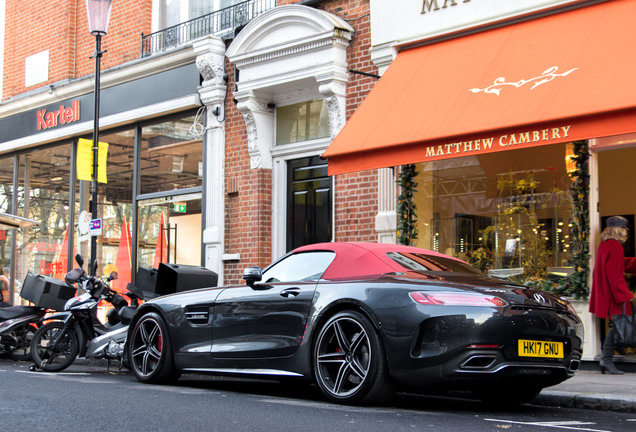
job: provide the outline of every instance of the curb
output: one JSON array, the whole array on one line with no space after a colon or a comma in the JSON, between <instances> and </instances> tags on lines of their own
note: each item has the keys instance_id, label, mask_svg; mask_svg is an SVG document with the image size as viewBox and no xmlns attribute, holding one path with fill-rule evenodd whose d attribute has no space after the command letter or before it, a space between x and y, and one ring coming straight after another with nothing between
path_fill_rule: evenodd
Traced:
<instances>
[{"instance_id":1,"label":"curb","mask_svg":"<svg viewBox=\"0 0 636 432\"><path fill-rule=\"evenodd\" d=\"M636 413L636 397L626 396L618 396L614 394L594 393L575 393L559 391L544 391L530 403L545 406L553 406L592 410L599 410L632 413Z\"/></svg>"}]
</instances>

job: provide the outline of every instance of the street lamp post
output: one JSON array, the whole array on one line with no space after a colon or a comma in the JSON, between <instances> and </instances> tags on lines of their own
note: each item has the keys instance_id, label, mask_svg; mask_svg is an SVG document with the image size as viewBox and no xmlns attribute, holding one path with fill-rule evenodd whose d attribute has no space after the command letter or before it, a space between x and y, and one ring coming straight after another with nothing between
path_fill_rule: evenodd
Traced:
<instances>
[{"instance_id":1,"label":"street lamp post","mask_svg":"<svg viewBox=\"0 0 636 432\"><path fill-rule=\"evenodd\" d=\"M101 40L102 36L106 35L112 4L112 0L86 0L90 33L95 36L96 46L95 53L90 57L95 59L94 114L93 143L92 153L93 155L93 161L91 187L91 201L90 210L92 219L98 219L97 202L98 195L97 190L99 144L99 121L100 99L100 74L101 60L102 54L106 51L101 51ZM93 268L92 264L97 258L97 236L91 235L90 270L93 276Z\"/></svg>"}]
</instances>

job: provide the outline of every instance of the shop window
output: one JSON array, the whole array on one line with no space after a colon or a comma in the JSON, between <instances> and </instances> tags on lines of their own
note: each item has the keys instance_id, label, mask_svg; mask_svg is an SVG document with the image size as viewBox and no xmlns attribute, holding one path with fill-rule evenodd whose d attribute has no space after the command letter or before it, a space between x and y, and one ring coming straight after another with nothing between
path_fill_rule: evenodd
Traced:
<instances>
[{"instance_id":1,"label":"shop window","mask_svg":"<svg viewBox=\"0 0 636 432\"><path fill-rule=\"evenodd\" d=\"M13 171L14 157L0 158L0 212L7 213L11 210L11 202L13 194ZM2 274L12 266L12 237L14 230L8 230L0 228L0 274ZM4 300L4 302L11 302L6 294Z\"/></svg>"},{"instance_id":2,"label":"shop window","mask_svg":"<svg viewBox=\"0 0 636 432\"><path fill-rule=\"evenodd\" d=\"M17 235L18 243L16 254L18 280L23 280L27 272L62 278L68 267L68 253L69 195L71 148L71 142L59 145L38 149L19 156L19 181L17 193L19 214L39 222L39 225L26 229L19 230Z\"/></svg>"},{"instance_id":3,"label":"shop window","mask_svg":"<svg viewBox=\"0 0 636 432\"><path fill-rule=\"evenodd\" d=\"M276 145L280 145L293 143L327 137L329 136L329 121L328 112L323 100L321 99L280 107L276 109Z\"/></svg>"},{"instance_id":4,"label":"shop window","mask_svg":"<svg viewBox=\"0 0 636 432\"><path fill-rule=\"evenodd\" d=\"M526 149L522 149L418 164L416 204L418 211L419 231L418 246L455 256L492 275L524 281L555 280L572 272L571 229L572 210L569 190L572 183L567 170L567 143Z\"/></svg>"},{"instance_id":5,"label":"shop window","mask_svg":"<svg viewBox=\"0 0 636 432\"><path fill-rule=\"evenodd\" d=\"M5 157L0 159L0 212L7 213L11 206L11 202L13 187L13 183L14 157Z\"/></svg>"},{"instance_id":6,"label":"shop window","mask_svg":"<svg viewBox=\"0 0 636 432\"><path fill-rule=\"evenodd\" d=\"M143 200L139 202L138 213L138 267L143 268L158 268L160 263L175 263L191 265L201 265L201 253L200 242L192 240L201 238L201 193L190 194Z\"/></svg>"},{"instance_id":7,"label":"shop window","mask_svg":"<svg viewBox=\"0 0 636 432\"><path fill-rule=\"evenodd\" d=\"M125 292L127 284L131 282L131 244L133 224L133 190L134 146L135 128L129 128L100 134L100 142L108 142L107 171L107 183L98 183L98 216L102 221L102 235L98 237L98 244L97 257L100 274L107 275L112 271L118 271L118 279L112 282L111 287L119 292ZM91 198L90 193L90 181L78 181L76 204L78 217L81 212L89 209L88 204ZM80 252L87 258L90 253L90 237L83 233L77 232L81 248Z\"/></svg>"},{"instance_id":8,"label":"shop window","mask_svg":"<svg viewBox=\"0 0 636 432\"><path fill-rule=\"evenodd\" d=\"M189 130L194 122L194 117L190 116L171 120L143 127L142 132L141 167L140 173L141 177L140 192L144 194L197 187L202 187L202 177L200 168L202 161L202 139L194 137Z\"/></svg>"}]
</instances>

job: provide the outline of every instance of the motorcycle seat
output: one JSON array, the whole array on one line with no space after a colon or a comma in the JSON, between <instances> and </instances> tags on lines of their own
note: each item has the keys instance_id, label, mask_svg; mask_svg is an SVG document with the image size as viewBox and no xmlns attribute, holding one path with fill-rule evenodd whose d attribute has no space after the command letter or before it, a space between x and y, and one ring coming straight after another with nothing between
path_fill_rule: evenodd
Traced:
<instances>
[{"instance_id":1,"label":"motorcycle seat","mask_svg":"<svg viewBox=\"0 0 636 432\"><path fill-rule=\"evenodd\" d=\"M133 306L127 306L119 310L118 314L121 322L126 325L130 324L131 321L135 314L137 307Z\"/></svg>"},{"instance_id":2,"label":"motorcycle seat","mask_svg":"<svg viewBox=\"0 0 636 432\"><path fill-rule=\"evenodd\" d=\"M37 307L27 306L12 306L10 307L4 307L0 308L0 320L4 321L6 320L18 318L23 317L30 315L36 315L41 309Z\"/></svg>"}]
</instances>

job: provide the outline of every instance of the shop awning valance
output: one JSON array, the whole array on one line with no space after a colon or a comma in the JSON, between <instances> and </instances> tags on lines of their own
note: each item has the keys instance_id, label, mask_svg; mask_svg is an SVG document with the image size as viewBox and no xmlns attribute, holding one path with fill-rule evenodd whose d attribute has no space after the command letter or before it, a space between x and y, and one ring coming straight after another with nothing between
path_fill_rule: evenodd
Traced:
<instances>
[{"instance_id":1,"label":"shop awning valance","mask_svg":"<svg viewBox=\"0 0 636 432\"><path fill-rule=\"evenodd\" d=\"M425 161L600 137L636 131L636 33L633 29L633 21L636 16L636 0L618 0L605 2L438 43L405 50L400 53L323 155L328 161L330 175Z\"/></svg>"},{"instance_id":2,"label":"shop awning valance","mask_svg":"<svg viewBox=\"0 0 636 432\"><path fill-rule=\"evenodd\" d=\"M0 213L0 229L24 228L29 227L40 224L40 222L30 219L10 214L4 213Z\"/></svg>"}]
</instances>

